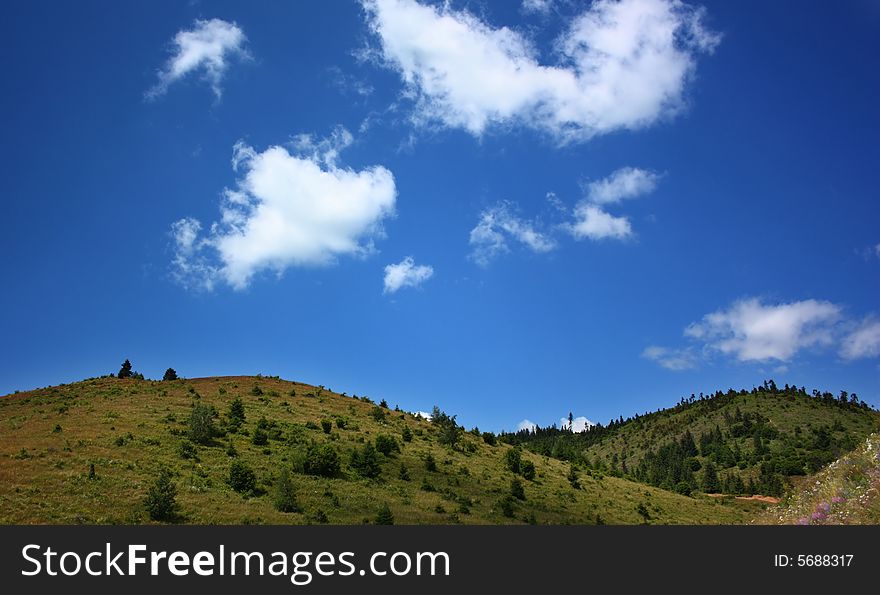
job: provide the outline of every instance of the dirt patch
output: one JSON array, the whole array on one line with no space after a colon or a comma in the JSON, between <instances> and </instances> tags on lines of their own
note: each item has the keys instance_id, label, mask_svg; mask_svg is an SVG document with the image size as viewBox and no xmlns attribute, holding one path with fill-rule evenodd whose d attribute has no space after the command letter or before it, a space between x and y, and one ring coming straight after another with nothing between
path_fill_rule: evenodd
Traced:
<instances>
[{"instance_id":1,"label":"dirt patch","mask_svg":"<svg viewBox=\"0 0 880 595\"><path fill-rule=\"evenodd\" d=\"M771 504L777 504L780 502L780 498L773 497L769 496L759 495L754 495L750 496L734 496L738 500L755 501L759 501ZM714 493L705 494L705 495L714 498L719 498L730 497L726 494Z\"/></svg>"}]
</instances>

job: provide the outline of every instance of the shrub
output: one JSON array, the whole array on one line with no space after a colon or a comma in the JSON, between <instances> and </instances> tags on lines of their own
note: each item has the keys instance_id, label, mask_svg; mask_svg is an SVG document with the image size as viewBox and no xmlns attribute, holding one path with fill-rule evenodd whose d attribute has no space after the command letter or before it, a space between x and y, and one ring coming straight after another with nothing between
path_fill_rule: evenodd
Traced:
<instances>
[{"instance_id":1,"label":"shrub","mask_svg":"<svg viewBox=\"0 0 880 595\"><path fill-rule=\"evenodd\" d=\"M534 463L530 460L523 460L520 466L520 470L523 477L528 480L533 480L535 476L536 471Z\"/></svg>"},{"instance_id":2,"label":"shrub","mask_svg":"<svg viewBox=\"0 0 880 595\"><path fill-rule=\"evenodd\" d=\"M167 469L163 468L155 482L150 488L144 501L144 505L151 519L158 521L168 521L173 520L176 515L177 507L176 497L177 491L172 479L171 472Z\"/></svg>"},{"instance_id":3,"label":"shrub","mask_svg":"<svg viewBox=\"0 0 880 595\"><path fill-rule=\"evenodd\" d=\"M242 461L236 460L231 465L229 474L228 483L233 490L239 493L246 494L250 494L254 492L256 488L256 477L254 472L247 464Z\"/></svg>"},{"instance_id":4,"label":"shrub","mask_svg":"<svg viewBox=\"0 0 880 595\"><path fill-rule=\"evenodd\" d=\"M375 445L377 450L386 456L391 456L392 453L396 452L400 452L400 447L394 437L388 435L380 434L375 437Z\"/></svg>"},{"instance_id":5,"label":"shrub","mask_svg":"<svg viewBox=\"0 0 880 595\"><path fill-rule=\"evenodd\" d=\"M572 488L579 489L580 485L578 475L574 466L572 465L567 476L567 480L568 480Z\"/></svg>"},{"instance_id":6,"label":"shrub","mask_svg":"<svg viewBox=\"0 0 880 595\"><path fill-rule=\"evenodd\" d=\"M316 425L313 421L309 420L304 424L306 428L311 430L315 430L319 429L317 423Z\"/></svg>"},{"instance_id":7,"label":"shrub","mask_svg":"<svg viewBox=\"0 0 880 595\"><path fill-rule=\"evenodd\" d=\"M268 444L268 435L265 430L264 430L258 426L254 431L252 435L251 440L252 444L259 446L264 446Z\"/></svg>"},{"instance_id":8,"label":"shrub","mask_svg":"<svg viewBox=\"0 0 880 595\"><path fill-rule=\"evenodd\" d=\"M521 451L518 447L514 447L506 452L505 457L505 464L508 470L516 474L520 473L522 460L521 455Z\"/></svg>"},{"instance_id":9,"label":"shrub","mask_svg":"<svg viewBox=\"0 0 880 595\"><path fill-rule=\"evenodd\" d=\"M405 442L411 442L413 438L413 434L411 430L408 426L404 426L403 430L402 431L402 440Z\"/></svg>"},{"instance_id":10,"label":"shrub","mask_svg":"<svg viewBox=\"0 0 880 595\"><path fill-rule=\"evenodd\" d=\"M197 402L192 408L188 421L188 437L194 442L200 444L208 444L218 433L213 421L216 415L216 411L211 407Z\"/></svg>"},{"instance_id":11,"label":"shrub","mask_svg":"<svg viewBox=\"0 0 880 595\"><path fill-rule=\"evenodd\" d=\"M431 418L431 423L439 428L438 441L442 444L454 448L458 441L463 430L456 422L456 416L450 416L443 412L436 406L433 407Z\"/></svg>"},{"instance_id":12,"label":"shrub","mask_svg":"<svg viewBox=\"0 0 880 595\"><path fill-rule=\"evenodd\" d=\"M499 500L498 505L502 515L508 518L513 518L515 513L515 503L514 498L508 495Z\"/></svg>"},{"instance_id":13,"label":"shrub","mask_svg":"<svg viewBox=\"0 0 880 595\"><path fill-rule=\"evenodd\" d=\"M382 507L377 514L375 518L375 525L394 525L394 516L387 503L384 503Z\"/></svg>"},{"instance_id":14,"label":"shrub","mask_svg":"<svg viewBox=\"0 0 880 595\"><path fill-rule=\"evenodd\" d=\"M482 432L482 438L485 443L491 446L495 446L497 442L495 434L491 432Z\"/></svg>"},{"instance_id":15,"label":"shrub","mask_svg":"<svg viewBox=\"0 0 880 595\"><path fill-rule=\"evenodd\" d=\"M384 423L386 419L386 413L384 409L378 406L374 406L371 410L371 415L377 423Z\"/></svg>"},{"instance_id":16,"label":"shrub","mask_svg":"<svg viewBox=\"0 0 880 595\"><path fill-rule=\"evenodd\" d=\"M399 479L403 480L404 481L408 481L410 480L410 476L408 470L408 468L402 463L401 462L399 473Z\"/></svg>"},{"instance_id":17,"label":"shrub","mask_svg":"<svg viewBox=\"0 0 880 595\"><path fill-rule=\"evenodd\" d=\"M332 428L332 421L327 419L323 419L320 423L322 429L325 434L329 434L331 432Z\"/></svg>"},{"instance_id":18,"label":"shrub","mask_svg":"<svg viewBox=\"0 0 880 595\"><path fill-rule=\"evenodd\" d=\"M163 381L170 381L177 380L178 376L175 370L169 367L165 372L163 376Z\"/></svg>"},{"instance_id":19,"label":"shrub","mask_svg":"<svg viewBox=\"0 0 880 595\"><path fill-rule=\"evenodd\" d=\"M229 442L226 451L227 456L234 458L238 456L238 454L237 450L232 442Z\"/></svg>"},{"instance_id":20,"label":"shrub","mask_svg":"<svg viewBox=\"0 0 880 595\"><path fill-rule=\"evenodd\" d=\"M276 487L274 506L278 511L286 513L299 512L300 508L296 498L294 487L289 474L286 468L282 467Z\"/></svg>"},{"instance_id":21,"label":"shrub","mask_svg":"<svg viewBox=\"0 0 880 595\"><path fill-rule=\"evenodd\" d=\"M350 467L361 476L367 478L374 478L379 476L381 472L381 468L377 452L371 443L366 443L362 448L352 451Z\"/></svg>"},{"instance_id":22,"label":"shrub","mask_svg":"<svg viewBox=\"0 0 880 595\"><path fill-rule=\"evenodd\" d=\"M380 401L379 406L380 407L381 407L385 409L388 409L388 405L386 400L384 398Z\"/></svg>"},{"instance_id":23,"label":"shrub","mask_svg":"<svg viewBox=\"0 0 880 595\"><path fill-rule=\"evenodd\" d=\"M262 389L257 385L253 385L255 386L251 389L250 394L253 396L260 396L264 395Z\"/></svg>"},{"instance_id":24,"label":"shrub","mask_svg":"<svg viewBox=\"0 0 880 595\"><path fill-rule=\"evenodd\" d=\"M178 451L179 456L183 459L197 459L197 451L196 447L192 442L188 441L184 441L179 444Z\"/></svg>"},{"instance_id":25,"label":"shrub","mask_svg":"<svg viewBox=\"0 0 880 595\"><path fill-rule=\"evenodd\" d=\"M436 472L437 470L436 461L431 453L428 453L425 457L424 462L425 460L425 469L430 472Z\"/></svg>"},{"instance_id":26,"label":"shrub","mask_svg":"<svg viewBox=\"0 0 880 595\"><path fill-rule=\"evenodd\" d=\"M305 459L302 464L303 472L310 475L330 477L337 475L340 469L340 465L339 456L336 450L330 444L318 445L312 442L307 449Z\"/></svg>"},{"instance_id":27,"label":"shrub","mask_svg":"<svg viewBox=\"0 0 880 595\"><path fill-rule=\"evenodd\" d=\"M517 499L522 500L526 498L523 485L519 478L514 477L511 481L510 488L510 495Z\"/></svg>"},{"instance_id":28,"label":"shrub","mask_svg":"<svg viewBox=\"0 0 880 595\"><path fill-rule=\"evenodd\" d=\"M346 428L348 424L348 420L342 417L336 417L335 421L337 428L342 430Z\"/></svg>"}]
</instances>

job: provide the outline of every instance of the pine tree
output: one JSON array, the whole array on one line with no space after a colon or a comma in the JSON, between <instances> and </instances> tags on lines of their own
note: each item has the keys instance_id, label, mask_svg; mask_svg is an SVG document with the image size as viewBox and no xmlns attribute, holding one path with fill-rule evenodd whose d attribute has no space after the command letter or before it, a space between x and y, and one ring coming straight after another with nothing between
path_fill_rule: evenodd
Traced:
<instances>
[{"instance_id":1,"label":"pine tree","mask_svg":"<svg viewBox=\"0 0 880 595\"><path fill-rule=\"evenodd\" d=\"M382 507L378 512L375 518L375 525L394 525L394 516L387 503L384 503Z\"/></svg>"},{"instance_id":2,"label":"pine tree","mask_svg":"<svg viewBox=\"0 0 880 595\"><path fill-rule=\"evenodd\" d=\"M168 368L165 372L163 377L163 381L170 381L177 380L178 376L176 372L173 368Z\"/></svg>"},{"instance_id":3,"label":"pine tree","mask_svg":"<svg viewBox=\"0 0 880 595\"><path fill-rule=\"evenodd\" d=\"M274 505L278 511L286 513L299 512L300 508L296 498L294 487L290 479L290 475L285 467L282 467L277 484Z\"/></svg>"},{"instance_id":4,"label":"pine tree","mask_svg":"<svg viewBox=\"0 0 880 595\"><path fill-rule=\"evenodd\" d=\"M159 476L149 490L144 502L144 504L151 519L158 521L168 521L173 520L176 515L177 507L176 499L177 491L172 479L171 472L164 467L160 472Z\"/></svg>"},{"instance_id":5,"label":"pine tree","mask_svg":"<svg viewBox=\"0 0 880 595\"><path fill-rule=\"evenodd\" d=\"M132 377L132 365L130 361L126 359L121 366L121 368L117 375L118 378L123 379Z\"/></svg>"},{"instance_id":6,"label":"pine tree","mask_svg":"<svg viewBox=\"0 0 880 595\"><path fill-rule=\"evenodd\" d=\"M702 483L703 492L708 493L716 493L720 491L720 485L715 465L710 461L705 464Z\"/></svg>"}]
</instances>

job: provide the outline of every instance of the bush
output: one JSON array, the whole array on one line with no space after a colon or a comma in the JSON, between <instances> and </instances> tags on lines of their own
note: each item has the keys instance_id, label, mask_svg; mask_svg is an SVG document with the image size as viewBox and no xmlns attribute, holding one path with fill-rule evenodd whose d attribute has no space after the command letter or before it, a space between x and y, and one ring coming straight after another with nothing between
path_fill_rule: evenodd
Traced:
<instances>
[{"instance_id":1,"label":"bush","mask_svg":"<svg viewBox=\"0 0 880 595\"><path fill-rule=\"evenodd\" d=\"M342 430L346 428L348 424L348 420L342 417L337 417L335 420L336 425L338 429Z\"/></svg>"},{"instance_id":2,"label":"bush","mask_svg":"<svg viewBox=\"0 0 880 595\"><path fill-rule=\"evenodd\" d=\"M374 406L371 410L371 415L377 423L384 423L386 419L386 413L384 409L378 406Z\"/></svg>"},{"instance_id":3,"label":"bush","mask_svg":"<svg viewBox=\"0 0 880 595\"><path fill-rule=\"evenodd\" d=\"M510 494L515 498L521 500L525 500L526 496L525 495L524 488L522 482L516 477L512 479L510 486Z\"/></svg>"},{"instance_id":4,"label":"bush","mask_svg":"<svg viewBox=\"0 0 880 595\"><path fill-rule=\"evenodd\" d=\"M265 430L264 430L258 426L254 431L252 435L251 440L252 444L259 446L264 446L268 444L268 435Z\"/></svg>"},{"instance_id":5,"label":"bush","mask_svg":"<svg viewBox=\"0 0 880 595\"><path fill-rule=\"evenodd\" d=\"M168 368L165 372L163 376L163 381L170 381L177 380L178 376L176 372L173 368Z\"/></svg>"},{"instance_id":6,"label":"bush","mask_svg":"<svg viewBox=\"0 0 880 595\"><path fill-rule=\"evenodd\" d=\"M294 487L289 474L286 468L282 467L276 487L274 506L278 511L286 513L299 512L300 508L296 498Z\"/></svg>"},{"instance_id":7,"label":"bush","mask_svg":"<svg viewBox=\"0 0 880 595\"><path fill-rule=\"evenodd\" d=\"M408 481L410 480L410 476L408 470L408 468L402 463L401 462L399 473L399 479L403 480L404 481Z\"/></svg>"},{"instance_id":8,"label":"bush","mask_svg":"<svg viewBox=\"0 0 880 595\"><path fill-rule=\"evenodd\" d=\"M403 430L402 431L402 440L405 442L411 442L413 438L413 434L411 430L408 426L404 426Z\"/></svg>"},{"instance_id":9,"label":"bush","mask_svg":"<svg viewBox=\"0 0 880 595\"><path fill-rule=\"evenodd\" d=\"M375 525L394 525L394 516L387 503L385 503L380 509L375 518Z\"/></svg>"},{"instance_id":10,"label":"bush","mask_svg":"<svg viewBox=\"0 0 880 595\"><path fill-rule=\"evenodd\" d=\"M367 478L374 478L379 476L381 472L381 468L377 452L371 443L367 443L360 449L356 449L352 452L350 465L353 470L361 476Z\"/></svg>"},{"instance_id":11,"label":"bush","mask_svg":"<svg viewBox=\"0 0 880 595\"><path fill-rule=\"evenodd\" d=\"M213 421L216 416L216 411L210 406L198 403L192 407L188 422L188 435L189 439L198 444L209 444L213 438L217 435L217 430Z\"/></svg>"},{"instance_id":12,"label":"bush","mask_svg":"<svg viewBox=\"0 0 880 595\"><path fill-rule=\"evenodd\" d=\"M163 468L155 482L150 488L144 502L145 507L151 519L158 521L169 521L174 519L176 515L177 509L176 497L177 491L172 479L171 472L167 469Z\"/></svg>"},{"instance_id":13,"label":"bush","mask_svg":"<svg viewBox=\"0 0 880 595\"><path fill-rule=\"evenodd\" d=\"M572 465L567 476L567 480L568 480L572 488L576 489L580 488L579 478L574 466Z\"/></svg>"},{"instance_id":14,"label":"bush","mask_svg":"<svg viewBox=\"0 0 880 595\"><path fill-rule=\"evenodd\" d=\"M378 434L375 439L375 448L385 456L391 456L392 453L396 452L400 452L400 447L394 437L382 434Z\"/></svg>"},{"instance_id":15,"label":"bush","mask_svg":"<svg viewBox=\"0 0 880 595\"><path fill-rule=\"evenodd\" d=\"M321 420L320 424L322 429L325 434L329 434L330 433L332 429L332 425L333 425L331 420L323 419L325 420Z\"/></svg>"},{"instance_id":16,"label":"bush","mask_svg":"<svg viewBox=\"0 0 880 595\"><path fill-rule=\"evenodd\" d=\"M482 438L485 443L491 446L495 446L497 442L495 434L491 432L482 432Z\"/></svg>"},{"instance_id":17,"label":"bush","mask_svg":"<svg viewBox=\"0 0 880 595\"><path fill-rule=\"evenodd\" d=\"M339 473L340 467L339 455L335 449L329 444L319 445L312 443L307 448L305 459L302 465L303 472L310 475L329 477L335 476Z\"/></svg>"},{"instance_id":18,"label":"bush","mask_svg":"<svg viewBox=\"0 0 880 595\"><path fill-rule=\"evenodd\" d=\"M436 406L433 407L431 418L431 423L439 428L438 441L442 444L454 448L458 441L463 430L456 422L456 416L450 416L443 412Z\"/></svg>"},{"instance_id":19,"label":"bush","mask_svg":"<svg viewBox=\"0 0 880 595\"><path fill-rule=\"evenodd\" d=\"M515 513L515 502L513 498L509 495L502 498L498 503L499 508L503 516L509 518L513 518Z\"/></svg>"},{"instance_id":20,"label":"bush","mask_svg":"<svg viewBox=\"0 0 880 595\"><path fill-rule=\"evenodd\" d=\"M514 447L505 453L505 464L508 470L516 474L520 473L522 460L521 455L521 451L518 447Z\"/></svg>"},{"instance_id":21,"label":"bush","mask_svg":"<svg viewBox=\"0 0 880 595\"><path fill-rule=\"evenodd\" d=\"M430 472L436 472L437 470L436 462L432 454L428 453L425 457L425 469Z\"/></svg>"},{"instance_id":22,"label":"bush","mask_svg":"<svg viewBox=\"0 0 880 595\"><path fill-rule=\"evenodd\" d=\"M530 460L523 460L520 466L521 475L526 479L530 481L534 479L536 471L534 463Z\"/></svg>"},{"instance_id":23,"label":"bush","mask_svg":"<svg viewBox=\"0 0 880 595\"><path fill-rule=\"evenodd\" d=\"M247 464L242 461L236 460L231 465L229 474L228 483L233 490L239 493L246 494L250 494L254 492L256 488L256 477L254 472Z\"/></svg>"},{"instance_id":24,"label":"bush","mask_svg":"<svg viewBox=\"0 0 880 595\"><path fill-rule=\"evenodd\" d=\"M188 441L184 441L179 444L178 451L179 456L183 459L197 459L197 451L196 447L192 442Z\"/></svg>"}]
</instances>

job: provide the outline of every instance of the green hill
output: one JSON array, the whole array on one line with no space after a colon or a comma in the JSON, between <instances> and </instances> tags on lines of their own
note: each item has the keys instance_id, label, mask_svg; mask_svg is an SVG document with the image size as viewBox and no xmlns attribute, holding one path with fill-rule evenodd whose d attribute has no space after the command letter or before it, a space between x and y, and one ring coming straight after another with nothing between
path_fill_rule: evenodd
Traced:
<instances>
[{"instance_id":1,"label":"green hill","mask_svg":"<svg viewBox=\"0 0 880 595\"><path fill-rule=\"evenodd\" d=\"M757 522L763 524L880 524L880 434L871 434L857 449L831 464L814 476L797 483L796 490L781 502L760 515Z\"/></svg>"},{"instance_id":2,"label":"green hill","mask_svg":"<svg viewBox=\"0 0 880 595\"><path fill-rule=\"evenodd\" d=\"M316 523L355 524L393 521L398 524L604 523L746 523L761 511L762 503L685 496L592 470L573 469L571 463L527 451L521 451L485 435L462 431L445 413L431 421L359 398L344 396L323 388L268 377L229 377L160 381L108 377L0 397L0 523L152 523L144 498L152 492L154 504L164 502L162 495L176 492L176 510L151 507L157 517L185 523ZM621 434L634 444L637 435Z\"/></svg>"},{"instance_id":3,"label":"green hill","mask_svg":"<svg viewBox=\"0 0 880 595\"><path fill-rule=\"evenodd\" d=\"M587 432L575 433L556 427L502 436L510 443L523 445L534 452L573 461L586 467L682 493L698 491L782 496L796 477L813 473L855 447L880 425L880 414L853 396L843 393L839 396L787 386L780 389L771 380L759 388L683 399L674 407L611 422L608 426L597 426Z\"/></svg>"}]
</instances>

